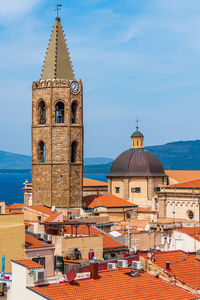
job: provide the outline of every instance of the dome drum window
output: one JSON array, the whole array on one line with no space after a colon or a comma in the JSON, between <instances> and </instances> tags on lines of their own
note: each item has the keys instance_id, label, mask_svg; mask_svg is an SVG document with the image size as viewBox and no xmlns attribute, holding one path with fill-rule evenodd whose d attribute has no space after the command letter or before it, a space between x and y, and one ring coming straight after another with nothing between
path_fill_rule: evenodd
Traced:
<instances>
[{"instance_id":1,"label":"dome drum window","mask_svg":"<svg viewBox=\"0 0 200 300\"><path fill-rule=\"evenodd\" d=\"M140 193L141 192L141 188L139 187L133 187L135 188L131 188L131 192L134 193Z\"/></svg>"},{"instance_id":2,"label":"dome drum window","mask_svg":"<svg viewBox=\"0 0 200 300\"><path fill-rule=\"evenodd\" d=\"M116 193L120 193L120 187L115 187L115 191Z\"/></svg>"}]
</instances>

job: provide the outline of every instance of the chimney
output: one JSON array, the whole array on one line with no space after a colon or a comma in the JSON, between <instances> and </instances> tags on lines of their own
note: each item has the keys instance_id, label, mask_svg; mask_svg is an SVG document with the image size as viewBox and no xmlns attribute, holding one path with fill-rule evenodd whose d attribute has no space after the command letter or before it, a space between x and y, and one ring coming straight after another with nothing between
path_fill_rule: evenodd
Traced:
<instances>
[{"instance_id":1,"label":"chimney","mask_svg":"<svg viewBox=\"0 0 200 300\"><path fill-rule=\"evenodd\" d=\"M170 262L168 261L166 261L166 269L169 270L170 270Z\"/></svg>"},{"instance_id":2,"label":"chimney","mask_svg":"<svg viewBox=\"0 0 200 300\"><path fill-rule=\"evenodd\" d=\"M91 277L93 279L98 279L98 263L96 262L92 263L90 263L90 267Z\"/></svg>"}]
</instances>

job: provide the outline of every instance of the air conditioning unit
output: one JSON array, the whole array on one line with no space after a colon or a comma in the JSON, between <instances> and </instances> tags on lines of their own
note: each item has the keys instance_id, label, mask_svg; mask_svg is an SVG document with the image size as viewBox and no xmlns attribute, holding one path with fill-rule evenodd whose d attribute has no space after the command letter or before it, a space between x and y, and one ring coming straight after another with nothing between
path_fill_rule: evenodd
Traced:
<instances>
[{"instance_id":1,"label":"air conditioning unit","mask_svg":"<svg viewBox=\"0 0 200 300\"><path fill-rule=\"evenodd\" d=\"M34 278L34 282L44 282L46 277L45 274L45 270L43 269L37 269L39 270L34 270L33 273Z\"/></svg>"},{"instance_id":2,"label":"air conditioning unit","mask_svg":"<svg viewBox=\"0 0 200 300\"><path fill-rule=\"evenodd\" d=\"M42 235L43 234L39 233L37 234L37 238L41 240L42 239Z\"/></svg>"},{"instance_id":3,"label":"air conditioning unit","mask_svg":"<svg viewBox=\"0 0 200 300\"><path fill-rule=\"evenodd\" d=\"M118 267L120 268L124 268L128 267L128 260L118 260Z\"/></svg>"},{"instance_id":4,"label":"air conditioning unit","mask_svg":"<svg viewBox=\"0 0 200 300\"><path fill-rule=\"evenodd\" d=\"M41 239L45 240L44 239L46 234L45 233L41 233Z\"/></svg>"},{"instance_id":5,"label":"air conditioning unit","mask_svg":"<svg viewBox=\"0 0 200 300\"><path fill-rule=\"evenodd\" d=\"M48 234L47 237L47 241L50 242L52 241L52 235Z\"/></svg>"},{"instance_id":6,"label":"air conditioning unit","mask_svg":"<svg viewBox=\"0 0 200 300\"><path fill-rule=\"evenodd\" d=\"M45 233L43 235L43 239L44 241L48 241L47 238L48 235Z\"/></svg>"},{"instance_id":7,"label":"air conditioning unit","mask_svg":"<svg viewBox=\"0 0 200 300\"><path fill-rule=\"evenodd\" d=\"M117 267L117 263L108 263L107 265L107 269L116 269Z\"/></svg>"},{"instance_id":8,"label":"air conditioning unit","mask_svg":"<svg viewBox=\"0 0 200 300\"><path fill-rule=\"evenodd\" d=\"M143 265L142 262L138 261L132 261L132 269L141 270L143 269Z\"/></svg>"}]
</instances>

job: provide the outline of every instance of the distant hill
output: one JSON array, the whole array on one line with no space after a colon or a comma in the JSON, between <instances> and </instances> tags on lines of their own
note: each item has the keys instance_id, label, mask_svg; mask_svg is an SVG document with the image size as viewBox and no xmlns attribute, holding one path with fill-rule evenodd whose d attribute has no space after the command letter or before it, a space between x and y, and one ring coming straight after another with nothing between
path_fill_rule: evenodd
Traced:
<instances>
[{"instance_id":1,"label":"distant hill","mask_svg":"<svg viewBox=\"0 0 200 300\"><path fill-rule=\"evenodd\" d=\"M173 142L162 145L155 146L145 147L145 149L151 152L159 158L163 164L165 169L176 170L200 170L200 140L196 140L192 141L183 141ZM108 174L112 163L107 163L109 164L90 166L84 166L84 173L91 174Z\"/></svg>"},{"instance_id":2,"label":"distant hill","mask_svg":"<svg viewBox=\"0 0 200 300\"><path fill-rule=\"evenodd\" d=\"M4 151L0 151L0 169L31 169L31 156L18 154L13 153Z\"/></svg>"},{"instance_id":3,"label":"distant hill","mask_svg":"<svg viewBox=\"0 0 200 300\"><path fill-rule=\"evenodd\" d=\"M113 161L114 160L110 158L100 157L96 157L94 158L84 158L84 165L102 165L107 164Z\"/></svg>"},{"instance_id":4,"label":"distant hill","mask_svg":"<svg viewBox=\"0 0 200 300\"><path fill-rule=\"evenodd\" d=\"M184 169L185 170L200 170L200 140L195 140L193 141L181 141L169 143L162 145L146 147L147 150L153 153L160 159L163 164L165 169L178 170ZM11 153L10 152L0 151L0 171L3 169L9 170L14 169L31 169L31 157L29 156ZM108 174L110 167L112 163L112 159L103 157L98 157L94 158L84 158L84 174Z\"/></svg>"},{"instance_id":5,"label":"distant hill","mask_svg":"<svg viewBox=\"0 0 200 300\"><path fill-rule=\"evenodd\" d=\"M146 149L150 151L154 154L160 159L163 164L165 169L178 170L200 170L200 140L194 140L192 141L185 141L173 142L158 146L156 146L146 147Z\"/></svg>"}]
</instances>

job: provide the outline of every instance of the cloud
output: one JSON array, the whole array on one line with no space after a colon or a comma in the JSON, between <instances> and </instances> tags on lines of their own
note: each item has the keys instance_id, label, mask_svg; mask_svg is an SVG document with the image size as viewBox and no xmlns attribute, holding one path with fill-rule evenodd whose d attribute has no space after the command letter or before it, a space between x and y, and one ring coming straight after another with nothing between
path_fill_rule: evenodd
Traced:
<instances>
[{"instance_id":1,"label":"cloud","mask_svg":"<svg viewBox=\"0 0 200 300\"><path fill-rule=\"evenodd\" d=\"M1 1L0 17L10 19L17 16L20 16L28 12L35 6L39 3L43 1L41 0L4 0L6 1Z\"/></svg>"}]
</instances>

